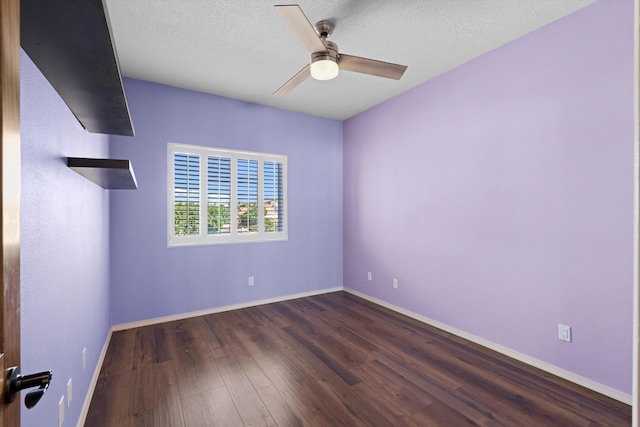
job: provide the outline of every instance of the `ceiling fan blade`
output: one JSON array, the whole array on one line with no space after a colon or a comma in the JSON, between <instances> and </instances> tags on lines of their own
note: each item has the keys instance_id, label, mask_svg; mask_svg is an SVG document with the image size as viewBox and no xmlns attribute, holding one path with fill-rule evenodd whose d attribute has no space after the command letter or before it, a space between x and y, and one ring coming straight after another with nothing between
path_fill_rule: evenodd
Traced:
<instances>
[{"instance_id":1,"label":"ceiling fan blade","mask_svg":"<svg viewBox=\"0 0 640 427\"><path fill-rule=\"evenodd\" d=\"M275 5L275 7L287 23L297 35L310 53L317 52L326 51L326 47L318 35L315 29L304 14L298 5Z\"/></svg>"},{"instance_id":2,"label":"ceiling fan blade","mask_svg":"<svg viewBox=\"0 0 640 427\"><path fill-rule=\"evenodd\" d=\"M272 94L275 96L280 96L285 95L296 87L310 76L310 65L308 64L303 68L290 79L275 92Z\"/></svg>"},{"instance_id":3,"label":"ceiling fan blade","mask_svg":"<svg viewBox=\"0 0 640 427\"><path fill-rule=\"evenodd\" d=\"M391 63L365 58L344 54L340 54L338 62L340 69L394 79L399 80L403 75L408 66Z\"/></svg>"}]
</instances>

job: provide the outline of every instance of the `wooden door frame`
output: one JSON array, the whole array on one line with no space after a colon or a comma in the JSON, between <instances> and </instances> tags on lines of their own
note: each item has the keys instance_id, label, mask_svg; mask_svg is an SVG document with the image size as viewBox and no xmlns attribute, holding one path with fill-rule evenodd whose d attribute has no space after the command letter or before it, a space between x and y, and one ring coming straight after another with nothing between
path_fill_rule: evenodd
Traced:
<instances>
[{"instance_id":1,"label":"wooden door frame","mask_svg":"<svg viewBox=\"0 0 640 427\"><path fill-rule=\"evenodd\" d=\"M633 308L633 327L632 348L633 352L632 381L632 427L640 427L640 396L639 392L640 372L640 250L640 85L639 81L640 75L640 0L634 0L634 108L634 193L634 249Z\"/></svg>"},{"instance_id":2,"label":"wooden door frame","mask_svg":"<svg viewBox=\"0 0 640 427\"><path fill-rule=\"evenodd\" d=\"M20 31L20 0L1 0L0 5L0 144L0 219L1 225L0 229L2 269L3 284L0 296L0 376L0 390L4 390L4 381L6 369L12 366L18 366L20 361L20 343L19 339L20 327L19 309L20 303L20 170ZM5 405L2 398L0 402L0 426L20 426L20 404Z\"/></svg>"}]
</instances>

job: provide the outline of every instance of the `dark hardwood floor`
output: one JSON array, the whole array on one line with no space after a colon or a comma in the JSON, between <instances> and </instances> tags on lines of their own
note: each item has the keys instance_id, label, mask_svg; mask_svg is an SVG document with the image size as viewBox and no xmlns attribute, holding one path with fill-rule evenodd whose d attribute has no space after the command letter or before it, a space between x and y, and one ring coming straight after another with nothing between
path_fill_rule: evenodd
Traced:
<instances>
[{"instance_id":1,"label":"dark hardwood floor","mask_svg":"<svg viewBox=\"0 0 640 427\"><path fill-rule=\"evenodd\" d=\"M87 427L168 426L200 427L209 426L494 426L631 426L630 407L467 341L370 303L346 292L328 294L183 320L114 333L99 378L86 421Z\"/></svg>"}]
</instances>

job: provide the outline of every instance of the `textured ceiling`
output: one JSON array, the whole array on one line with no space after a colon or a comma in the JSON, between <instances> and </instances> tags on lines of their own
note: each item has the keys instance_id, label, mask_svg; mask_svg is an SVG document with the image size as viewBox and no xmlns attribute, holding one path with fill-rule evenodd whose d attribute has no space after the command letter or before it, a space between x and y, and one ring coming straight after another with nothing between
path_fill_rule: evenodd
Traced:
<instances>
[{"instance_id":1,"label":"textured ceiling","mask_svg":"<svg viewBox=\"0 0 640 427\"><path fill-rule=\"evenodd\" d=\"M596 0L304 0L298 2L311 24L326 18L334 21L337 26L329 39L339 45L339 52L407 65L408 69L399 81L344 71L334 80L322 82L309 78L283 98L271 94L308 63L309 54L273 6L281 3L262 0L105 0L123 76L130 77L339 120L348 118L523 35L590 4Z\"/></svg>"}]
</instances>

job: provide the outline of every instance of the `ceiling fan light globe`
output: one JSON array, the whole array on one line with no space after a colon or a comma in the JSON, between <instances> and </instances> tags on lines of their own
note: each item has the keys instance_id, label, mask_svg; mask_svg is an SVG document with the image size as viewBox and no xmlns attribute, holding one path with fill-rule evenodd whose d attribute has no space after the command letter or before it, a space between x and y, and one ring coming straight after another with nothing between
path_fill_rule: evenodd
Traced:
<instances>
[{"instance_id":1,"label":"ceiling fan light globe","mask_svg":"<svg viewBox=\"0 0 640 427\"><path fill-rule=\"evenodd\" d=\"M330 59L320 59L311 63L310 68L311 75L314 79L319 80L330 80L334 78L338 75L339 71L339 66L334 60Z\"/></svg>"}]
</instances>

